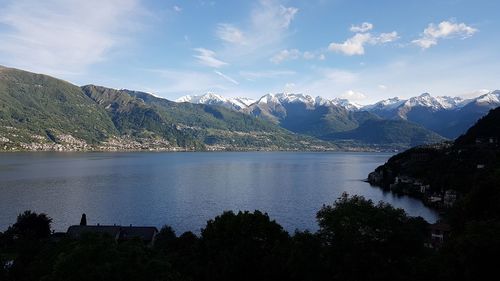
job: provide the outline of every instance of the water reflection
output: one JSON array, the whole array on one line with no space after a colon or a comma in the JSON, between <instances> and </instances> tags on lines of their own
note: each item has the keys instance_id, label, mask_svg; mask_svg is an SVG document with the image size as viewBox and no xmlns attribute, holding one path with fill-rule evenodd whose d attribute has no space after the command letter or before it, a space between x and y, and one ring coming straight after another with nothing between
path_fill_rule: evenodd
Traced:
<instances>
[{"instance_id":1,"label":"water reflection","mask_svg":"<svg viewBox=\"0 0 500 281\"><path fill-rule=\"evenodd\" d=\"M405 209L409 214L422 216L429 221L436 221L436 214L422 205L419 201L406 197L397 197L373 187L362 181L370 171L388 159L389 154L363 153L17 153L0 155L0 229L5 229L21 211L28 209L49 214L54 220L54 227L58 230L65 230L69 225L78 223L82 212L87 214L89 224L114 224L155 225L170 224L179 232L190 230L198 231L207 221L225 210L261 210L268 213L288 230L301 229L316 230L315 213L324 204L330 204L343 192L362 195L376 202L381 200Z\"/></svg>"}]
</instances>

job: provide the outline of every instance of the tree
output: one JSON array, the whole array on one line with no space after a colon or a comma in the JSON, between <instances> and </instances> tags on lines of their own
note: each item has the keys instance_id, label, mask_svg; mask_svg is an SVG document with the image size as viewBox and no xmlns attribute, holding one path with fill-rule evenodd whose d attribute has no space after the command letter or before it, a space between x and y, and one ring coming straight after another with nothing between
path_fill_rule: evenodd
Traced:
<instances>
[{"instance_id":1,"label":"tree","mask_svg":"<svg viewBox=\"0 0 500 281\"><path fill-rule=\"evenodd\" d=\"M270 220L269 216L258 211L251 213L247 211L236 214L230 211L224 213L213 220L209 220L206 227L201 234L201 263L206 265L202 279L207 280L283 280L287 279L284 275L286 259L286 251L289 241L289 237L279 224Z\"/></svg>"},{"instance_id":2,"label":"tree","mask_svg":"<svg viewBox=\"0 0 500 281\"><path fill-rule=\"evenodd\" d=\"M48 238L51 233L51 225L52 219L45 214L38 214L28 210L18 216L16 223L6 231L10 234L16 236L17 239L35 239L33 240Z\"/></svg>"},{"instance_id":3,"label":"tree","mask_svg":"<svg viewBox=\"0 0 500 281\"><path fill-rule=\"evenodd\" d=\"M52 266L52 272L46 276L44 280L57 281L69 281L73 280L78 281L84 281L88 280L97 281L101 280L105 281L120 280L179 280L178 274L172 268L168 261L161 256L155 255L140 239L117 243L112 237L104 235L89 234L83 236L81 240L72 241L65 247L60 250Z\"/></svg>"},{"instance_id":4,"label":"tree","mask_svg":"<svg viewBox=\"0 0 500 281\"><path fill-rule=\"evenodd\" d=\"M323 260L322 251L322 245L319 236L308 231L301 232L297 230L291 239L290 251L287 265L287 269L290 274L290 280L304 281L309 280L328 280Z\"/></svg>"},{"instance_id":5,"label":"tree","mask_svg":"<svg viewBox=\"0 0 500 281\"><path fill-rule=\"evenodd\" d=\"M420 218L411 218L401 209L396 209L388 204L380 202L377 205L361 196L354 196L350 197L345 193L331 206L325 206L316 214L320 228L318 233L325 249L326 261L335 279L344 280L402 280L408 278L415 269L416 258L424 254L424 244L426 232L426 222Z\"/></svg>"},{"instance_id":6,"label":"tree","mask_svg":"<svg viewBox=\"0 0 500 281\"><path fill-rule=\"evenodd\" d=\"M7 270L5 266L6 262L6 258L4 255L6 246L5 243L5 237L3 233L1 231L0 234L0 280L7 280Z\"/></svg>"},{"instance_id":7,"label":"tree","mask_svg":"<svg viewBox=\"0 0 500 281\"><path fill-rule=\"evenodd\" d=\"M9 252L14 258L14 264L9 268L9 273L14 280L33 280L32 276L33 270L29 269L34 264L37 262L37 256L44 246L51 233L51 225L52 219L45 214L38 214L29 210L18 215L17 220L12 226L8 228L4 235L4 244L6 252Z\"/></svg>"}]
</instances>

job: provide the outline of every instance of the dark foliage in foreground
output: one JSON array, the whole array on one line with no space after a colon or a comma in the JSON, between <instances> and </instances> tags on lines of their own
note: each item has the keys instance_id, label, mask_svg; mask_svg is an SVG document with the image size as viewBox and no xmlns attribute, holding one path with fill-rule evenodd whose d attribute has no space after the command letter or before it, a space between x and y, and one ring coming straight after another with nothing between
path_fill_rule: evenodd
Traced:
<instances>
[{"instance_id":1,"label":"dark foliage in foreground","mask_svg":"<svg viewBox=\"0 0 500 281\"><path fill-rule=\"evenodd\" d=\"M37 214L27 211L19 216L16 223L0 236L0 280L185 280L453 280L470 280L483 279L498 267L500 244L500 225L496 216L489 216L489 221L469 220L454 232L453 238L439 252L425 247L427 223L420 218L409 217L404 211L383 203L376 204L360 196L349 196L344 194L332 206L323 206L317 215L319 229L316 233L296 231L292 236L266 214L259 212L226 212L209 221L198 237L189 231L179 236L168 225L162 228L153 247L148 246L137 240L118 242L106 236L88 235L79 240L49 237L51 219L43 214ZM470 202L457 205L457 214L468 211L478 207Z\"/></svg>"}]
</instances>

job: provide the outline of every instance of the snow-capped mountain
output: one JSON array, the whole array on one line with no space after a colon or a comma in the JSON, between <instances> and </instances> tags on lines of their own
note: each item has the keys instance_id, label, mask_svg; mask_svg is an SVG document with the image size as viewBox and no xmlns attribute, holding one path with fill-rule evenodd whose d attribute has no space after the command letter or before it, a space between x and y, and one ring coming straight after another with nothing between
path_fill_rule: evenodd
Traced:
<instances>
[{"instance_id":1,"label":"snow-capped mountain","mask_svg":"<svg viewBox=\"0 0 500 281\"><path fill-rule=\"evenodd\" d=\"M280 124L287 129L298 132L307 132L323 130L334 131L354 127L364 120L378 118L393 120L404 120L419 124L448 138L454 138L465 132L465 130L491 109L500 106L500 90L487 92L477 92L477 97L466 99L460 97L440 96L435 97L428 93L406 99L396 97L380 101L370 105L363 106L341 98L326 98L319 96L315 97L306 94L286 93L267 94L256 100L245 98L227 98L213 93L197 96L184 96L176 101L215 105L219 105L265 119Z\"/></svg>"},{"instance_id":2,"label":"snow-capped mountain","mask_svg":"<svg viewBox=\"0 0 500 281\"><path fill-rule=\"evenodd\" d=\"M279 93L277 94L268 94L259 99L256 103L267 103L271 102L283 104L284 103L301 103L305 104L310 108L321 106L340 106L352 111L359 110L362 106L356 103L350 101L346 99L337 98L329 99L318 96L314 98L310 95L289 93Z\"/></svg>"},{"instance_id":3,"label":"snow-capped mountain","mask_svg":"<svg viewBox=\"0 0 500 281\"><path fill-rule=\"evenodd\" d=\"M500 90L496 90L485 94L478 97L471 101L479 105L483 105L493 107L491 108L496 107L500 105Z\"/></svg>"},{"instance_id":4,"label":"snow-capped mountain","mask_svg":"<svg viewBox=\"0 0 500 281\"><path fill-rule=\"evenodd\" d=\"M454 109L463 107L467 102L469 100L464 99L460 97L440 96L441 97L436 97L436 99L444 109Z\"/></svg>"},{"instance_id":5,"label":"snow-capped mountain","mask_svg":"<svg viewBox=\"0 0 500 281\"><path fill-rule=\"evenodd\" d=\"M338 106L341 106L349 110L354 111L360 110L363 106L360 104L353 102L352 102L347 99L337 98L335 98L330 101L334 102L332 103Z\"/></svg>"},{"instance_id":6,"label":"snow-capped mountain","mask_svg":"<svg viewBox=\"0 0 500 281\"><path fill-rule=\"evenodd\" d=\"M397 98L382 101L372 105L363 107L362 110L368 111L386 119L401 119L410 121L419 124L444 136L450 138L454 138L465 132L465 130L471 126L481 117L488 113L489 110L500 106L500 91L497 90L486 93L474 98L469 99L465 99L458 97L452 97L446 96L434 97L427 93L404 100Z\"/></svg>"},{"instance_id":7,"label":"snow-capped mountain","mask_svg":"<svg viewBox=\"0 0 500 281\"><path fill-rule=\"evenodd\" d=\"M267 94L256 100L255 99L239 97L235 98L227 98L214 93L207 93L203 95L187 95L174 100L177 102L187 102L199 104L218 105L233 109L239 111L249 107L254 103L261 104L279 104L281 105L285 103L302 103L306 105L310 108L313 108L319 106L340 106L352 111L361 109L363 106L345 99L339 98L335 98L329 99L318 96L315 98L309 95L304 94L286 93L275 93Z\"/></svg>"},{"instance_id":8,"label":"snow-capped mountain","mask_svg":"<svg viewBox=\"0 0 500 281\"><path fill-rule=\"evenodd\" d=\"M407 99L401 99L397 97L392 98L380 101L374 104L365 106L360 109L370 111L375 110L382 110L389 111L404 107L406 108L419 107L423 107L428 108L435 111L440 110L444 110L455 109L463 106L465 101L463 98L457 97L442 96L434 97L427 93L420 94L421 95Z\"/></svg>"},{"instance_id":9,"label":"snow-capped mountain","mask_svg":"<svg viewBox=\"0 0 500 281\"><path fill-rule=\"evenodd\" d=\"M237 97L238 98L226 98L220 95L213 93L207 93L203 95L187 95L177 99L176 102L186 102L198 104L217 105L232 109L238 111L248 107L248 106L256 101L254 99Z\"/></svg>"},{"instance_id":10,"label":"snow-capped mountain","mask_svg":"<svg viewBox=\"0 0 500 281\"><path fill-rule=\"evenodd\" d=\"M403 103L406 101L396 97L393 98L391 98L380 101L374 104L368 105L361 107L361 110L368 110L366 111L375 110L387 110L394 109L398 107Z\"/></svg>"},{"instance_id":11,"label":"snow-capped mountain","mask_svg":"<svg viewBox=\"0 0 500 281\"><path fill-rule=\"evenodd\" d=\"M258 99L256 103L258 104L285 103L302 103L310 106L314 106L315 102L314 98L308 95L301 94L285 93L279 93L275 94L267 94Z\"/></svg>"}]
</instances>

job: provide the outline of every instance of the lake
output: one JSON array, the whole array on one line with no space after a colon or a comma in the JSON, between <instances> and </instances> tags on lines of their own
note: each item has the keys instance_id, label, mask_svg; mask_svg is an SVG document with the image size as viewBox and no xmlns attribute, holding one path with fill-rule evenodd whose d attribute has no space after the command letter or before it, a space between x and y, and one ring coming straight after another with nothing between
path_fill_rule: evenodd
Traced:
<instances>
[{"instance_id":1,"label":"lake","mask_svg":"<svg viewBox=\"0 0 500 281\"><path fill-rule=\"evenodd\" d=\"M308 229L314 231L318 228L315 219L315 214L323 204L330 204L344 192L361 195L376 202L382 200L407 211L410 215L420 216L433 223L439 216L419 201L405 196L398 197L374 187L363 181L371 171L386 161L392 155L384 153L319 153L297 152L229 152L159 153L155 152L111 153L38 153L0 153L0 230L4 230L15 221L18 214L27 209L46 213L53 218L53 228L57 231L65 231L71 224L78 224L82 213L86 213L89 224L151 225L160 227L165 224L171 225L178 234L188 230L198 233L207 221L226 210L260 210L267 213L288 231Z\"/></svg>"}]
</instances>

